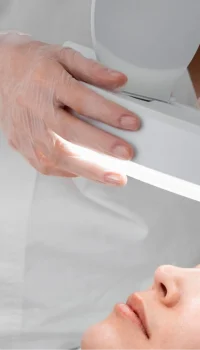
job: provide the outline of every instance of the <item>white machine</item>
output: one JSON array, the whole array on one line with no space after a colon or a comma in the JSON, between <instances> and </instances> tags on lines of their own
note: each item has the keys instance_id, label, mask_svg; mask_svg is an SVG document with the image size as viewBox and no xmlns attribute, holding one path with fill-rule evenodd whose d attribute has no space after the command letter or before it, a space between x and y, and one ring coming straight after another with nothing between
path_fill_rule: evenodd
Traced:
<instances>
[{"instance_id":1,"label":"white machine","mask_svg":"<svg viewBox=\"0 0 200 350\"><path fill-rule=\"evenodd\" d=\"M132 144L137 149L137 157L131 162L127 162L112 160L113 167L118 167L130 177L127 187L120 189L107 188L84 179L78 179L74 180L82 194L102 206L122 216L130 221L130 228L135 227L134 233L137 240L157 235L157 241L167 237L168 231L176 233L175 241L180 242L181 235L184 241L183 247L189 238L191 232L197 233L200 229L199 215L200 203L200 111L186 101L176 98L184 75L192 90L191 82L187 74L187 68L199 46L200 38L200 0L170 0L166 1L154 0L149 1L143 0L93 0L92 11L92 32L94 51L81 47L75 47L88 57L95 58L104 64L125 73L128 77L128 82L121 92L111 93L94 87L90 87L105 97L137 113L142 121L141 131L134 133L119 130L103 124L87 119L88 122L120 137ZM111 164L105 155L100 161L106 161ZM74 47L72 42L64 45ZM177 262L180 266L185 260ZM187 251L186 255L193 252ZM174 260L169 262L176 264Z\"/></svg>"},{"instance_id":2,"label":"white machine","mask_svg":"<svg viewBox=\"0 0 200 350\"><path fill-rule=\"evenodd\" d=\"M129 80L125 90L128 93L148 100L158 100L169 102L172 94L175 83L184 72L194 55L200 43L200 5L198 0L191 1L187 0L171 0L167 1L153 0L149 1L127 0L124 2L117 0L105 1L97 0L93 1L92 16L92 32L94 48L98 59L103 63L124 72L128 76Z\"/></svg>"}]
</instances>

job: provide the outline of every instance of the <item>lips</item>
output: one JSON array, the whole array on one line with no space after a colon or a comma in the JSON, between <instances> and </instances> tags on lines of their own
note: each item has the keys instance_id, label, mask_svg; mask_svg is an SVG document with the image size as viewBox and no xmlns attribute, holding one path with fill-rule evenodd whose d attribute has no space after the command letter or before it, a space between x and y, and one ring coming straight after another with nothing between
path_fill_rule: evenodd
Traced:
<instances>
[{"instance_id":1,"label":"lips","mask_svg":"<svg viewBox=\"0 0 200 350\"><path fill-rule=\"evenodd\" d=\"M144 332L148 339L149 337L150 339L150 335L148 327L147 320L145 312L144 305L142 298L137 294L134 294L129 297L127 302L126 304L136 315L139 319L142 325Z\"/></svg>"}]
</instances>

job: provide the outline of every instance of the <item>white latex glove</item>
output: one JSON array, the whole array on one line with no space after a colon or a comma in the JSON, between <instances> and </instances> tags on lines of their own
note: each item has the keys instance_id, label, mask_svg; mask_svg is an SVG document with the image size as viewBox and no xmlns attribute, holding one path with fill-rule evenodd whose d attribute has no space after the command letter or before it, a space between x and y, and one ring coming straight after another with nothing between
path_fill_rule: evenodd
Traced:
<instances>
[{"instance_id":1,"label":"white latex glove","mask_svg":"<svg viewBox=\"0 0 200 350\"><path fill-rule=\"evenodd\" d=\"M82 84L79 80L104 88L112 90L126 83L127 78L123 74L109 70L96 62L85 58L71 49L54 46L34 41L28 36L15 33L0 34L0 126L7 137L9 143L28 160L30 164L42 174L67 177L80 176L103 183L123 186L126 182L126 176L110 172L103 168L83 160L72 148L72 144L83 146L122 159L131 159L134 154L132 147L122 140L96 128L80 120L71 114L72 110L80 114L103 122L118 128L129 130L137 130L140 125L139 119L131 112L101 97Z\"/></svg>"}]
</instances>

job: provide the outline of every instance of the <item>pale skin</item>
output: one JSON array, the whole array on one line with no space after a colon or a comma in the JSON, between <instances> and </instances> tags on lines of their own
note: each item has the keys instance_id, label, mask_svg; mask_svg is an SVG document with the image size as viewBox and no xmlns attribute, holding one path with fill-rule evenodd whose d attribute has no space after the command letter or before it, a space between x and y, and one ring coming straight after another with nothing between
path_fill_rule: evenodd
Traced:
<instances>
[{"instance_id":1,"label":"pale skin","mask_svg":"<svg viewBox=\"0 0 200 350\"><path fill-rule=\"evenodd\" d=\"M124 160L131 160L134 156L134 150L126 141L103 131L77 118L74 113L90 118L123 130L136 131L140 128L140 121L134 112L128 110L119 105L105 99L85 86L83 82L113 91L122 87L127 81L127 77L123 74L109 69L92 60L87 59L74 50L35 41L31 37L17 33L0 33L0 78L1 82L0 91L0 128L5 135L10 145L17 151L39 172L45 175L64 177L74 177L79 176L109 185L122 186L126 184L127 180L126 176L122 174L85 160L81 151L74 145L86 148Z\"/></svg>"},{"instance_id":2,"label":"pale skin","mask_svg":"<svg viewBox=\"0 0 200 350\"><path fill-rule=\"evenodd\" d=\"M83 159L82 153L72 146L76 145L91 149L100 153L125 160L131 160L134 156L134 149L126 141L92 126L74 116L74 112L120 129L132 132L140 129L140 119L135 113L103 98L81 83L85 82L113 92L127 83L127 77L122 73L110 70L96 62L85 58L75 51L57 46L35 41L31 37L17 33L0 33L0 78L1 82L0 91L0 128L5 135L10 145L17 151L40 173L51 176L74 177L79 176L108 185L121 186L126 185L127 179L125 175ZM197 94L199 83L199 62L198 56L191 65L190 71Z\"/></svg>"},{"instance_id":3,"label":"pale skin","mask_svg":"<svg viewBox=\"0 0 200 350\"><path fill-rule=\"evenodd\" d=\"M161 266L155 272L153 285L147 290L139 293L135 293L130 296L125 304L117 304L107 319L92 327L84 334L82 342L82 349L162 349L200 349L200 264L197 267L188 269L171 266Z\"/></svg>"}]
</instances>

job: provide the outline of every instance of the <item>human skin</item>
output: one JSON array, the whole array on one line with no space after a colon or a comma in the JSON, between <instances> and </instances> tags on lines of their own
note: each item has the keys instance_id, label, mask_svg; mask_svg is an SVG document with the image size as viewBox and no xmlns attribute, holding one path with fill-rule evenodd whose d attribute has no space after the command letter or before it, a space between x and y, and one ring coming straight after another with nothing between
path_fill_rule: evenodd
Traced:
<instances>
[{"instance_id":1,"label":"human skin","mask_svg":"<svg viewBox=\"0 0 200 350\"><path fill-rule=\"evenodd\" d=\"M51 45L36 41L27 35L15 32L0 33L0 127L10 145L17 151L39 172L45 175L64 177L73 177L80 176L98 182L113 186L124 186L128 178L123 174L101 164L96 164L84 158L84 148L124 160L131 160L134 156L134 151L131 145L124 140L108 133L76 117L75 113L123 130L134 131L140 129L140 120L133 112L104 98L87 87L83 82L111 91L121 88L127 81L127 77L123 74L104 67L97 62L86 58L76 51L69 48L64 48L58 45Z\"/></svg>"},{"instance_id":2,"label":"human skin","mask_svg":"<svg viewBox=\"0 0 200 350\"><path fill-rule=\"evenodd\" d=\"M84 334L82 342L82 350L89 349L187 349L200 349L200 265L194 268L187 269L170 266L162 266L157 269L155 273L153 286L148 290L141 292L132 294L128 299L126 304L117 304L107 319L92 327Z\"/></svg>"}]
</instances>

